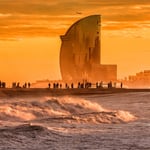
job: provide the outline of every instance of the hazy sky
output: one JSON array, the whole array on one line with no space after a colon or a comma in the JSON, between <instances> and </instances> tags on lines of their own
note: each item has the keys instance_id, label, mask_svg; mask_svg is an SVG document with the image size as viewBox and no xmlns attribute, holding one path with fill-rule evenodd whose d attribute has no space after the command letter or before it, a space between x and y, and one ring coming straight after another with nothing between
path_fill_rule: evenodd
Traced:
<instances>
[{"instance_id":1,"label":"hazy sky","mask_svg":"<svg viewBox=\"0 0 150 150\"><path fill-rule=\"evenodd\" d=\"M59 67L59 57L60 43L59 35L65 34L66 30L77 20L86 16L94 14L102 14L102 31L101 35L102 41L102 64L118 64L118 78L122 78L128 75L148 69L150 70L150 0L77 0L25 0L0 0L0 76L0 80L3 80L7 82L18 81L22 82L25 81L29 81L34 82L35 80L46 79L56 79L60 78Z\"/></svg>"}]
</instances>

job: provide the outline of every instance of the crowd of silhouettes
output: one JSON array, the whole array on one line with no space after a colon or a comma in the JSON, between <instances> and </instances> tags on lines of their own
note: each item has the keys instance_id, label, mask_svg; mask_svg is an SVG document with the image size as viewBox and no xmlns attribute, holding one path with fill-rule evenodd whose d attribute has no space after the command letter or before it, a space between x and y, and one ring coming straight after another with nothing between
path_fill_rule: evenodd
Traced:
<instances>
[{"instance_id":1,"label":"crowd of silhouettes","mask_svg":"<svg viewBox=\"0 0 150 150\"><path fill-rule=\"evenodd\" d=\"M61 84L57 83L53 83L53 89L55 89L62 88L62 84L60 83ZM49 82L48 84L48 88L51 88L51 84Z\"/></svg>"},{"instance_id":2,"label":"crowd of silhouettes","mask_svg":"<svg viewBox=\"0 0 150 150\"><path fill-rule=\"evenodd\" d=\"M105 88L103 87L107 86L107 88L116 88L117 86L116 87L117 83L116 82L112 83L112 81L109 82L104 84L103 81L99 82L97 82L94 84L90 83L92 82L82 81L84 82L78 82L77 84L77 88L75 85L72 81L72 83L70 83L70 87L68 83L65 83L65 88L67 89L72 88L70 89L79 88L79 89L82 88L90 88L94 86L96 87L94 88ZM28 83L26 82L22 85L24 86L20 86L20 83L18 82L13 82L12 84L12 88L29 88L31 87L31 83L29 81ZM53 83L53 87L51 88L56 89L61 89L62 87L62 83ZM0 88L6 88L6 82L4 82L0 81ZM51 83L48 83L48 87L50 90L51 86ZM123 84L121 81L120 86L120 88L123 88Z\"/></svg>"},{"instance_id":3,"label":"crowd of silhouettes","mask_svg":"<svg viewBox=\"0 0 150 150\"><path fill-rule=\"evenodd\" d=\"M84 82L82 83L78 82L78 87L76 88L89 88L93 85L92 84L91 82Z\"/></svg>"},{"instance_id":4,"label":"crowd of silhouettes","mask_svg":"<svg viewBox=\"0 0 150 150\"><path fill-rule=\"evenodd\" d=\"M108 84L108 88L112 88L113 86L112 87L112 83L111 80Z\"/></svg>"},{"instance_id":5,"label":"crowd of silhouettes","mask_svg":"<svg viewBox=\"0 0 150 150\"><path fill-rule=\"evenodd\" d=\"M90 82L79 82L75 84L73 83L67 84L69 83L64 83L64 88L67 89L72 88L70 89L78 88L78 89L82 88L80 89L85 88L93 88L91 87L95 88L93 87L98 88L105 88L103 87L107 88L105 87L110 88L116 88L117 83L115 81L114 83L111 81L107 83L103 83L103 81L99 81L101 82L96 82L95 84ZM62 83L53 83L53 87L52 88L55 89L61 89L62 87ZM123 83L121 81L120 86L121 89L123 87ZM50 82L49 84L48 82L48 88L51 88L51 86ZM76 85L78 86L75 86Z\"/></svg>"},{"instance_id":6,"label":"crowd of silhouettes","mask_svg":"<svg viewBox=\"0 0 150 150\"><path fill-rule=\"evenodd\" d=\"M0 81L0 88L6 88L6 82Z\"/></svg>"},{"instance_id":7,"label":"crowd of silhouettes","mask_svg":"<svg viewBox=\"0 0 150 150\"><path fill-rule=\"evenodd\" d=\"M12 84L12 88L30 88L31 85L30 82L26 83L26 82L22 85L24 86L20 86L20 82L15 83L17 82L13 82Z\"/></svg>"},{"instance_id":8,"label":"crowd of silhouettes","mask_svg":"<svg viewBox=\"0 0 150 150\"><path fill-rule=\"evenodd\" d=\"M123 88L123 83L121 81L121 88Z\"/></svg>"}]
</instances>

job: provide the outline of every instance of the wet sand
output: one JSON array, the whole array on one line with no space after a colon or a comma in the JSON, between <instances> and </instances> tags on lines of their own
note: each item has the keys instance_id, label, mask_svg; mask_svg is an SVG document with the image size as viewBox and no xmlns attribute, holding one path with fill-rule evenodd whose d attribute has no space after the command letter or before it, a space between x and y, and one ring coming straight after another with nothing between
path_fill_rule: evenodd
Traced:
<instances>
[{"instance_id":1,"label":"wet sand","mask_svg":"<svg viewBox=\"0 0 150 150\"><path fill-rule=\"evenodd\" d=\"M1 88L0 91L0 98L7 97L9 98L14 97L31 97L48 96L57 96L74 95L87 95L100 94L98 95L107 94L120 93L137 92L150 92L150 89L136 89L114 88L108 88L110 89L104 88L93 88L85 89L87 88L80 89L76 88L72 89L57 89L39 88L25 88L27 89L21 88L5 88Z\"/></svg>"}]
</instances>

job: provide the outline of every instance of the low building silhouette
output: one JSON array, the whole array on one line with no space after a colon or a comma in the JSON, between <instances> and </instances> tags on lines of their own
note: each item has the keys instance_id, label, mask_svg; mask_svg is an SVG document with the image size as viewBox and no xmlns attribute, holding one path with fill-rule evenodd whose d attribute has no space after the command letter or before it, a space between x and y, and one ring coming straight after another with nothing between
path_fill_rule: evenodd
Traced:
<instances>
[{"instance_id":1,"label":"low building silhouette","mask_svg":"<svg viewBox=\"0 0 150 150\"><path fill-rule=\"evenodd\" d=\"M142 88L142 87L149 88L150 88L150 70L146 70L136 73L136 75L130 75L126 80L122 81L129 87Z\"/></svg>"}]
</instances>

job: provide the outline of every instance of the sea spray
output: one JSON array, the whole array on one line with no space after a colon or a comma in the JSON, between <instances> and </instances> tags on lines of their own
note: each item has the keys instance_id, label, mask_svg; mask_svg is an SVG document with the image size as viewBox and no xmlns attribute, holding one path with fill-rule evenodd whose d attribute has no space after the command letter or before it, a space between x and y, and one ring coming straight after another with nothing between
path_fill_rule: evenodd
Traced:
<instances>
[{"instance_id":1,"label":"sea spray","mask_svg":"<svg viewBox=\"0 0 150 150\"><path fill-rule=\"evenodd\" d=\"M33 121L37 120L46 121L51 120L49 121L54 122L56 121L62 123L60 122L75 123L116 123L132 121L136 118L129 112L121 110L115 111L117 110L110 110L103 108L100 104L86 100L82 98L65 96L61 97L44 97L37 99L31 99L27 98L23 99L13 100L3 103L0 103L0 120L7 120L14 121L18 120L23 121Z\"/></svg>"},{"instance_id":2,"label":"sea spray","mask_svg":"<svg viewBox=\"0 0 150 150\"><path fill-rule=\"evenodd\" d=\"M31 113L26 110L28 109L24 110L24 108L20 107L12 107L7 105L5 106L0 106L0 120L11 120L11 121L15 120L13 121L18 120L32 120L36 118L34 115L34 114Z\"/></svg>"},{"instance_id":3,"label":"sea spray","mask_svg":"<svg viewBox=\"0 0 150 150\"><path fill-rule=\"evenodd\" d=\"M139 150L144 149L150 149L150 128L149 124L150 120L150 100L149 102L150 93L141 93L136 93L109 94L101 95L85 95L74 97L75 96L67 97L34 97L32 96L27 98L26 96L14 98L0 98L0 150L5 150L3 149L12 150L12 149L19 150L27 149L34 150L45 150L56 149L60 150L65 149L85 149L89 150L98 149L118 149L116 150L125 149L135 149ZM88 109L83 106L86 102L90 104L95 108L88 107ZM23 112L22 116L17 115L16 119L13 110L17 110L17 114L21 114L18 112ZM74 107L79 109L74 111L70 111L66 110L70 107ZM24 115L27 113L34 115L34 119ZM132 121L134 118L133 114L138 117L138 120ZM98 106L103 106L101 111L99 108L97 111ZM82 103L82 99L84 101L83 104L79 105L76 102ZM68 106L63 100L69 102ZM4 116L4 112L7 112L7 116ZM72 98L73 104L70 104ZM64 113L62 115L57 113ZM130 121L132 122L126 123L126 122ZM96 104L92 102L97 102Z\"/></svg>"}]
</instances>

